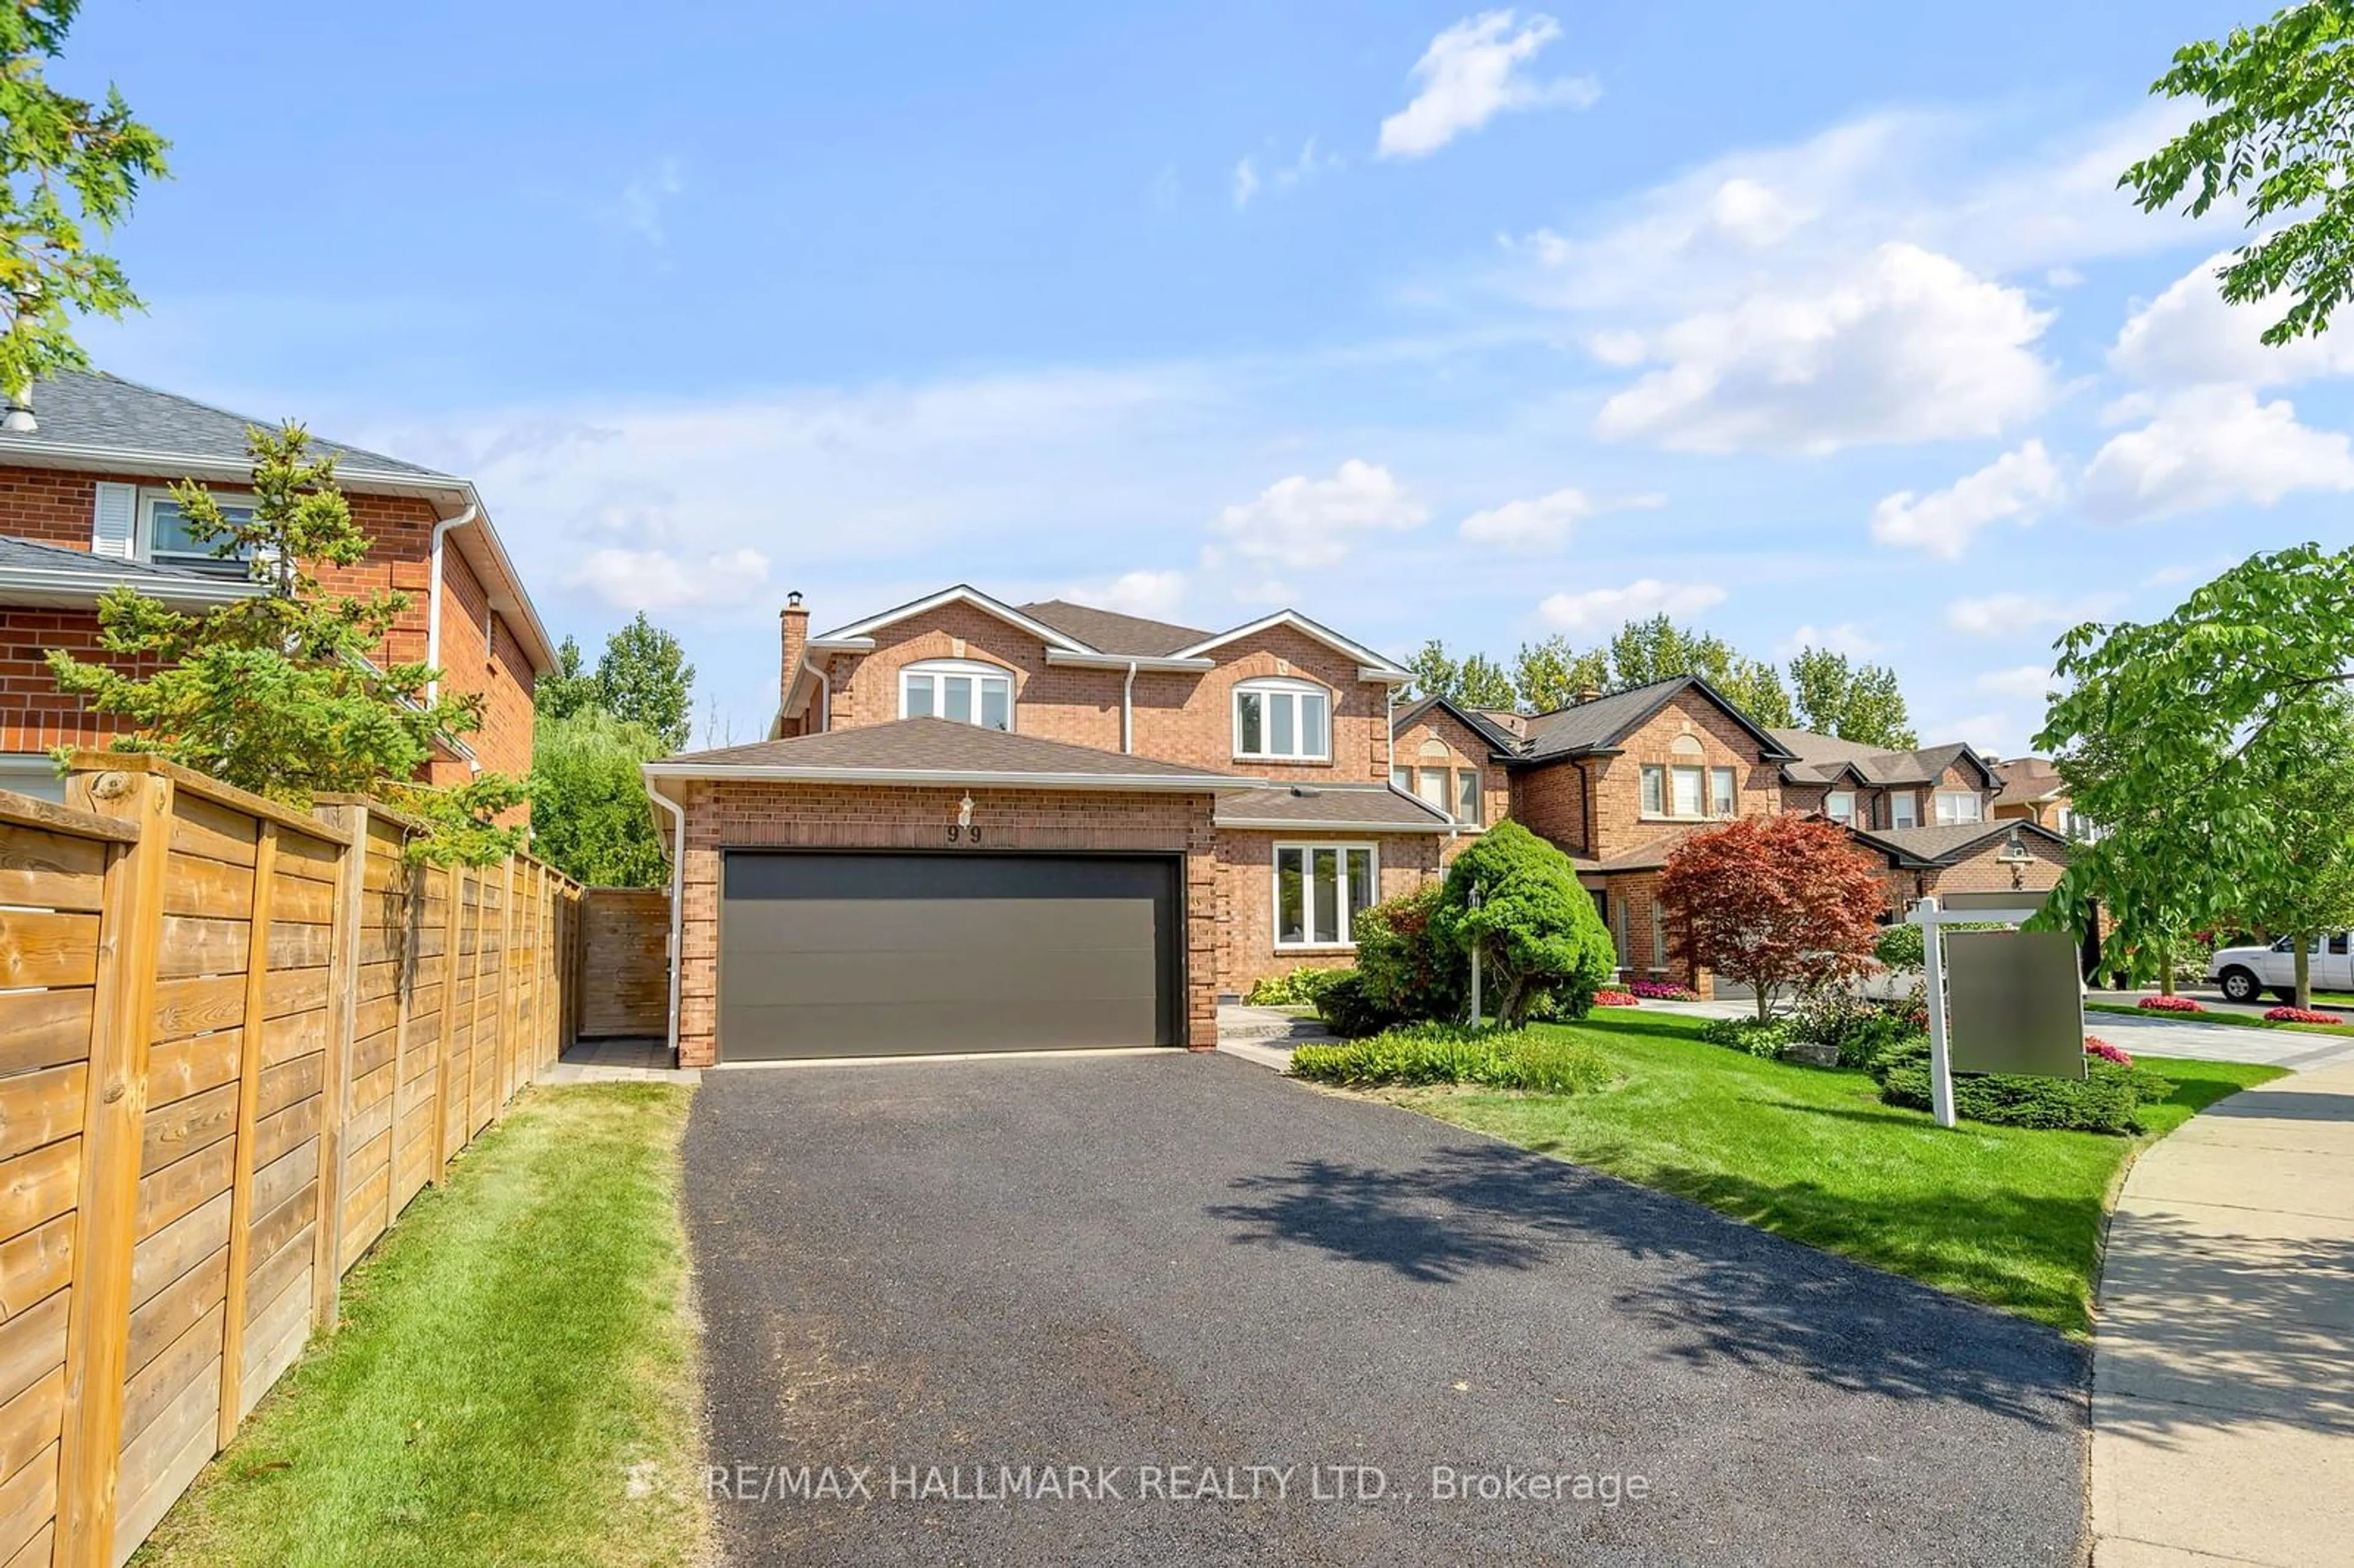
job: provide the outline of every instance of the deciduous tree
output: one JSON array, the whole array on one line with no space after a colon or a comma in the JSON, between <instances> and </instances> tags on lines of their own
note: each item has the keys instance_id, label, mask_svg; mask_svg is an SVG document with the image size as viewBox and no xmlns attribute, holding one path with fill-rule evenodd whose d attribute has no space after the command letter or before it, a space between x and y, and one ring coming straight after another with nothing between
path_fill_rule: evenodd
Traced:
<instances>
[{"instance_id":1,"label":"deciduous tree","mask_svg":"<svg viewBox=\"0 0 2354 1568\"><path fill-rule=\"evenodd\" d=\"M695 672L685 661L677 638L651 623L642 610L631 621L610 636L595 673L599 705L621 721L641 725L662 742L666 752L683 748L690 733L691 687Z\"/></svg>"},{"instance_id":2,"label":"deciduous tree","mask_svg":"<svg viewBox=\"0 0 2354 1568\"><path fill-rule=\"evenodd\" d=\"M1809 646L1791 659L1788 668L1798 723L1807 729L1891 750L1910 750L1919 744L1893 667L1850 660L1846 654Z\"/></svg>"},{"instance_id":3,"label":"deciduous tree","mask_svg":"<svg viewBox=\"0 0 2354 1568\"><path fill-rule=\"evenodd\" d=\"M1579 652L1563 636L1556 633L1537 643L1522 645L1515 657L1511 680L1522 709L1532 713L1547 713L1575 705L1589 693L1607 692L1612 684L1608 653L1602 648Z\"/></svg>"},{"instance_id":4,"label":"deciduous tree","mask_svg":"<svg viewBox=\"0 0 2354 1568\"><path fill-rule=\"evenodd\" d=\"M0 311L6 318L0 338L0 395L27 401L33 383L49 371L88 363L72 334L72 315L95 313L116 319L140 303L117 260L91 248L92 233L108 233L129 214L143 179L165 177L167 142L139 121L111 86L102 105L62 93L46 80L45 66L58 55L80 0L0 0Z\"/></svg>"},{"instance_id":5,"label":"deciduous tree","mask_svg":"<svg viewBox=\"0 0 2354 1568\"><path fill-rule=\"evenodd\" d=\"M1522 1025L1538 999L1550 994L1569 1017L1582 1017L1591 1008L1594 993L1614 972L1615 952L1609 934L1565 855L1520 824L1507 820L1486 831L1450 867L1431 925L1441 939L1467 957L1478 951L1491 1003L1505 1027Z\"/></svg>"},{"instance_id":6,"label":"deciduous tree","mask_svg":"<svg viewBox=\"0 0 2354 1568\"><path fill-rule=\"evenodd\" d=\"M534 689L535 715L541 720L568 718L598 705L600 694L596 678L585 670L582 653L576 638L566 636L559 646L556 670L538 677Z\"/></svg>"},{"instance_id":7,"label":"deciduous tree","mask_svg":"<svg viewBox=\"0 0 2354 1568\"><path fill-rule=\"evenodd\" d=\"M205 489L186 483L173 490L191 535L224 560L242 562L266 590L190 617L122 586L101 600L101 649L127 662L87 661L53 650L47 660L59 688L134 725L114 748L154 753L256 793L303 806L318 792L375 793L425 817L433 830L421 847L433 857L481 862L503 857L520 835L493 821L524 798L519 782L491 773L446 789L415 783L437 736L463 735L481 727L482 699L440 686L440 672L421 662L373 662L408 599L391 591L352 597L323 592L313 566L356 564L369 548L334 479L334 459L311 457L306 431L292 422L280 430L249 429L253 503L249 518L233 521Z\"/></svg>"},{"instance_id":8,"label":"deciduous tree","mask_svg":"<svg viewBox=\"0 0 2354 1568\"><path fill-rule=\"evenodd\" d=\"M2249 921L2257 927L2295 938L2295 1005L2307 1009L2313 1004L2309 956L2316 938L2354 926L2354 705L2342 689L2328 689L2323 699L2332 716L2316 727L2313 746L2292 754L2279 754L2276 777L2258 783L2290 874L2258 890L2247 907Z\"/></svg>"},{"instance_id":9,"label":"deciduous tree","mask_svg":"<svg viewBox=\"0 0 2354 1568\"><path fill-rule=\"evenodd\" d=\"M2239 249L2219 275L2222 297L2232 303L2253 302L2286 291L2294 302L2263 334L2265 344L2278 344L2325 330L2354 284L2354 0L2307 0L2255 26L2236 28L2223 38L2186 44L2150 90L2171 98L2197 100L2208 111L2158 152L2128 167L2118 184L2132 189L2143 209L2156 213L2183 200L2190 215L2205 216L2220 202L2241 203L2246 228L2262 236Z\"/></svg>"},{"instance_id":10,"label":"deciduous tree","mask_svg":"<svg viewBox=\"0 0 2354 1568\"><path fill-rule=\"evenodd\" d=\"M1475 708L1511 708L1516 699L1513 683L1501 666L1483 654L1473 652L1458 662L1447 653L1442 641L1430 639L1407 664L1416 673L1416 690L1424 696L1443 697L1462 706Z\"/></svg>"},{"instance_id":11,"label":"deciduous tree","mask_svg":"<svg viewBox=\"0 0 2354 1568\"><path fill-rule=\"evenodd\" d=\"M1658 890L1667 916L1672 953L1679 960L1755 988L1758 1019L1767 1019L1776 990L1802 991L1861 976L1872 963L1878 916L1886 908L1884 886L1842 828L1823 819L1792 814L1745 818L1691 834L1670 855Z\"/></svg>"},{"instance_id":12,"label":"deciduous tree","mask_svg":"<svg viewBox=\"0 0 2354 1568\"><path fill-rule=\"evenodd\" d=\"M567 717L541 717L535 728L533 781L535 852L576 880L589 885L658 886L665 880L667 863L639 769L641 763L664 754L666 748L644 726L625 723L592 705Z\"/></svg>"}]
</instances>

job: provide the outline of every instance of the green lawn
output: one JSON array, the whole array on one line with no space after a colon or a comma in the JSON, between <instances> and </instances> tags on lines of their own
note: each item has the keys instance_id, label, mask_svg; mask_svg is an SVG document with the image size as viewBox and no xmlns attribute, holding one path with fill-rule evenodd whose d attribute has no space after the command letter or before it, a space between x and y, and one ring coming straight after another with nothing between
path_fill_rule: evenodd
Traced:
<instances>
[{"instance_id":1,"label":"green lawn","mask_svg":"<svg viewBox=\"0 0 2354 1568\"><path fill-rule=\"evenodd\" d=\"M2259 1014L2239 1012L2221 1007L2210 1007L2199 1013L2176 1013L2143 1009L2134 1004L2100 1001L2087 999L2084 1004L2087 1012L2104 1012L2205 1023L2213 1022L2227 1026L2285 1030L2328 1034L2354 1035L2354 1024L2320 1024L2287 1022L2268 1022ZM2315 1009L2321 1010L2327 1005L2317 997Z\"/></svg>"},{"instance_id":2,"label":"green lawn","mask_svg":"<svg viewBox=\"0 0 2354 1568\"><path fill-rule=\"evenodd\" d=\"M1599 1019L1548 1030L1592 1044L1626 1076L1616 1089L1566 1098L1447 1088L1384 1091L1383 1097L1438 1118L1691 1199L1766 1229L2041 1321L2073 1335L2085 1335L2105 1211L2136 1140L2095 1135L1975 1126L1939 1130L1926 1114L1882 1105L1868 1075L1764 1061L1695 1039L1701 1020L1656 1014ZM2282 1075L2273 1067L2145 1057L2141 1062L2179 1085L2171 1099L2142 1112L2157 1137L2233 1090Z\"/></svg>"},{"instance_id":3,"label":"green lawn","mask_svg":"<svg viewBox=\"0 0 2354 1568\"><path fill-rule=\"evenodd\" d=\"M599 1085L539 1091L457 1161L448 1188L421 1194L376 1251L345 1278L342 1331L315 1344L169 1516L134 1563L144 1568L432 1568L459 1563L649 1568L700 1562L706 1539L697 1458L695 1340L677 1197L677 1152L689 1092L668 1085Z\"/></svg>"}]
</instances>

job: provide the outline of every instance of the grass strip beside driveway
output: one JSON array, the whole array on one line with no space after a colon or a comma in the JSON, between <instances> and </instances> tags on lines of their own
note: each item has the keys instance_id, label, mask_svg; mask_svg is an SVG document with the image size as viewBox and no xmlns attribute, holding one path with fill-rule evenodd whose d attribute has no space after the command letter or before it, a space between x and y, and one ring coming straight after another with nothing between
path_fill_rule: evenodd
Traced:
<instances>
[{"instance_id":1,"label":"grass strip beside driveway","mask_svg":"<svg viewBox=\"0 0 2354 1568\"><path fill-rule=\"evenodd\" d=\"M1882 1105L1869 1075L1758 1059L1696 1038L1704 1021L1655 1013L1538 1028L1585 1043L1603 1054L1626 1081L1606 1092L1560 1097L1446 1087L1380 1091L1382 1098L1695 1202L1770 1231L2048 1324L2075 1337L2086 1334L2103 1226L2115 1185L2139 1141L2094 1134L1978 1126L1941 1130L1925 1113ZM2170 1099L2141 1109L2151 1138L2163 1136L2204 1106L2282 1071L2254 1065L2144 1057L2138 1062L2177 1085Z\"/></svg>"},{"instance_id":2,"label":"grass strip beside driveway","mask_svg":"<svg viewBox=\"0 0 2354 1568\"><path fill-rule=\"evenodd\" d=\"M2196 1024L2218 1023L2232 1026L2354 1036L2354 1023L2329 1024L2265 1020L2262 1015L2237 1012L2219 1007L2210 1007L2197 1012L2179 1012L2142 1008L2137 1005L2086 1000L2084 1004L2086 1012L2102 1012ZM2324 1010L2317 998L2315 1011Z\"/></svg>"},{"instance_id":3,"label":"grass strip beside driveway","mask_svg":"<svg viewBox=\"0 0 2354 1568\"><path fill-rule=\"evenodd\" d=\"M136 1562L144 1568L437 1568L472 1564L667 1568L700 1561L707 1531L699 1482L694 1326L678 1203L678 1151L690 1091L672 1085L581 1086L534 1093L455 1164L448 1187L420 1194L376 1251L345 1278L342 1330L314 1344L165 1520Z\"/></svg>"}]
</instances>

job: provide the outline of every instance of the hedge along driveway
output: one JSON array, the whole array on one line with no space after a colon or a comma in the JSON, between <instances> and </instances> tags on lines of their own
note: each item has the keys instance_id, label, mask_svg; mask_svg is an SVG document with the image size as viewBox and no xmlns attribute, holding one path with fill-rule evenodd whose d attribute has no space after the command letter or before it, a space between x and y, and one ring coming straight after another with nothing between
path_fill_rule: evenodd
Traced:
<instances>
[{"instance_id":1,"label":"hedge along driveway","mask_svg":"<svg viewBox=\"0 0 2354 1568\"><path fill-rule=\"evenodd\" d=\"M133 1559L143 1568L439 1568L465 1563L520 1568L681 1568L700 1559L705 1531L694 1407L694 1329L677 1203L677 1149L689 1092L669 1085L596 1085L535 1092L455 1164L448 1187L420 1195L376 1251L346 1277L342 1330L315 1343Z\"/></svg>"}]
</instances>

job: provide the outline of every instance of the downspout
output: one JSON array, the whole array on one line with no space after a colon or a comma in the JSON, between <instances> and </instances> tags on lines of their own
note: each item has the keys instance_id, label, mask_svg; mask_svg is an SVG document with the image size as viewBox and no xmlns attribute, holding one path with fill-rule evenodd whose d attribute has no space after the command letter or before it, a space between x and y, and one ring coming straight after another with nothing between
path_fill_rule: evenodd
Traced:
<instances>
[{"instance_id":1,"label":"downspout","mask_svg":"<svg viewBox=\"0 0 2354 1568\"><path fill-rule=\"evenodd\" d=\"M828 669L805 660L805 664L817 677L820 683L819 705L819 732L831 732L831 682Z\"/></svg>"},{"instance_id":2,"label":"downspout","mask_svg":"<svg viewBox=\"0 0 2354 1568\"><path fill-rule=\"evenodd\" d=\"M1132 696L1133 685L1138 671L1138 662L1133 659L1129 661L1123 688L1122 729L1122 754L1132 753Z\"/></svg>"},{"instance_id":3,"label":"downspout","mask_svg":"<svg viewBox=\"0 0 2354 1568\"><path fill-rule=\"evenodd\" d=\"M428 705L439 699L440 630L444 587L443 566L446 537L451 532L479 520L479 505L474 503L455 517L437 522L432 531L429 545L429 597L426 662L436 676L427 686Z\"/></svg>"},{"instance_id":4,"label":"downspout","mask_svg":"<svg viewBox=\"0 0 2354 1568\"><path fill-rule=\"evenodd\" d=\"M683 916L683 881L684 849L684 815L683 806L657 789L650 779L642 780L649 799L672 818L672 867L669 903L667 1040L674 1066L678 1062Z\"/></svg>"}]
</instances>

